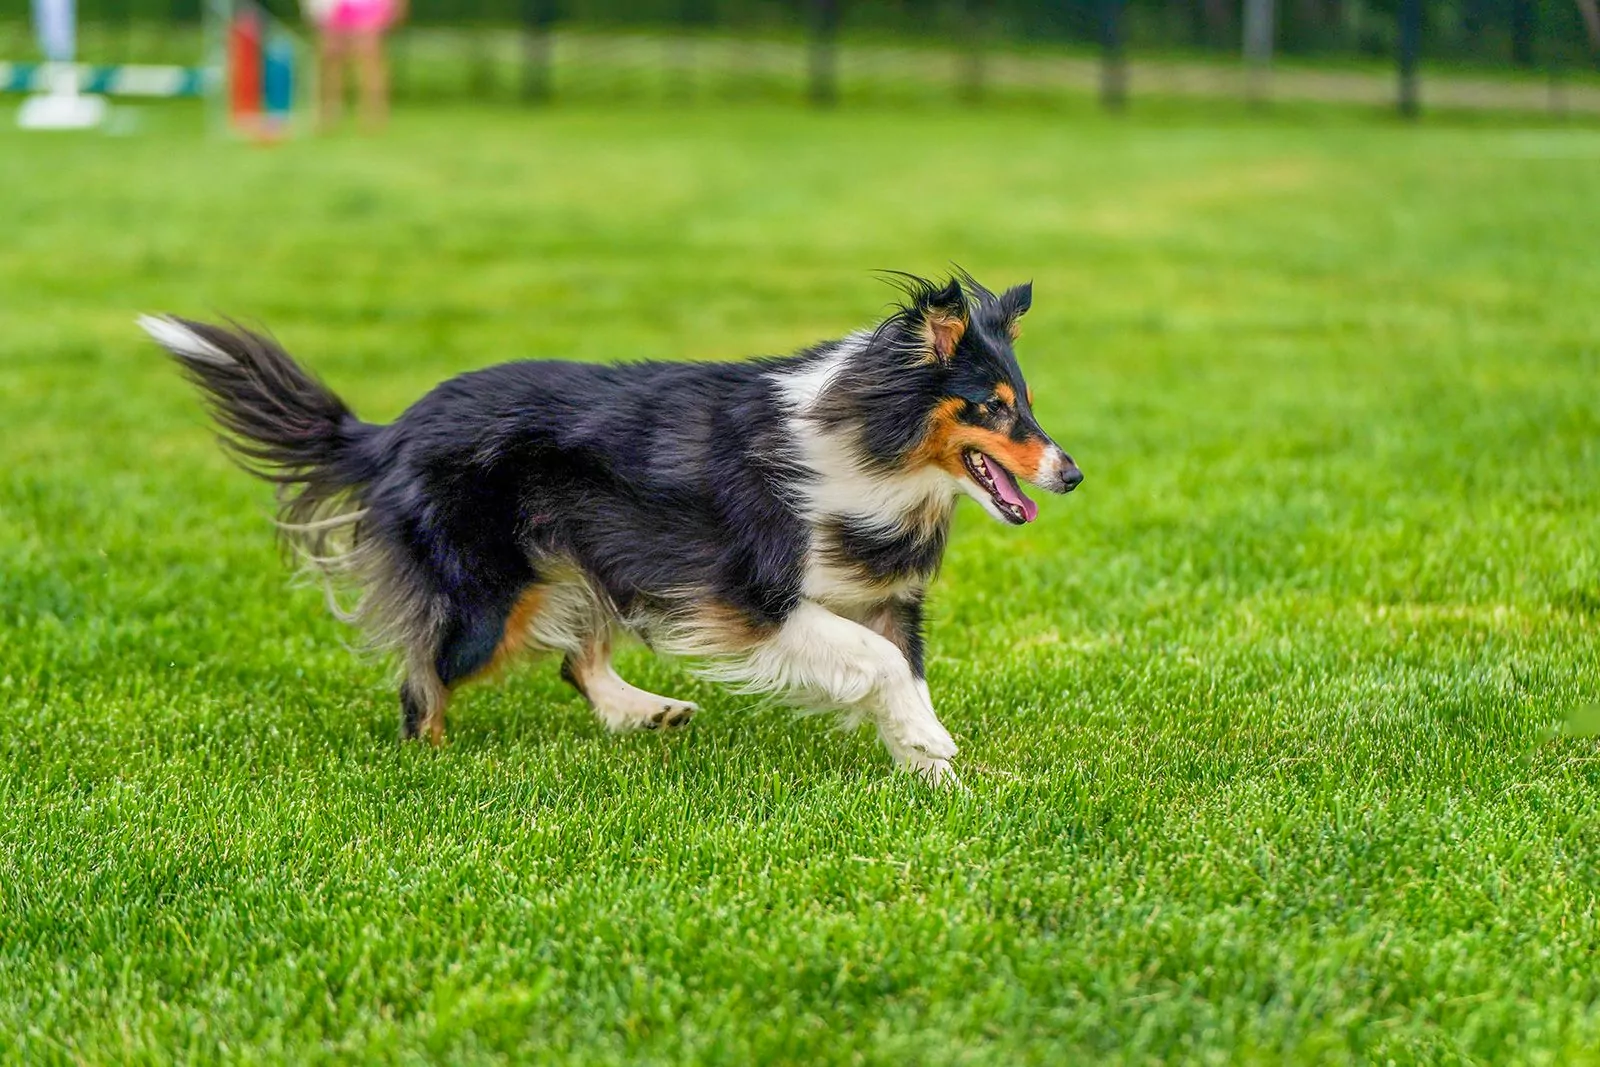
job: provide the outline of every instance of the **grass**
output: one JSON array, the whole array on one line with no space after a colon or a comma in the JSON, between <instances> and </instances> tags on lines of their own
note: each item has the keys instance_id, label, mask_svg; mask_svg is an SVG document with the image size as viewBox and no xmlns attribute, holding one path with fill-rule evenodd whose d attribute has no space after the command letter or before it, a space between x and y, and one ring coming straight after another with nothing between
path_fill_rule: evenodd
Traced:
<instances>
[{"instance_id":1,"label":"grass","mask_svg":"<svg viewBox=\"0 0 1600 1067\"><path fill-rule=\"evenodd\" d=\"M1126 121L981 112L745 110L404 113L384 139L343 137L264 150L199 140L193 112L156 110L133 139L0 135L0 709L0 1055L13 1062L1164 1062L1598 1062L1597 744L1559 724L1599 698L1600 222L1596 131L1149 117ZM351 656L313 589L293 586L270 541L270 492L226 465L187 387L131 327L140 310L233 314L266 323L370 418L389 418L442 376L516 356L733 358L788 348L871 321L889 297L869 269L939 270L954 259L996 284L1033 277L1037 296L1021 349L1043 421L1083 464L1087 483L1025 530L1004 529L964 506L933 607L930 679L971 791L940 795L890 771L873 741L724 694L638 653L624 673L706 707L682 735L610 738L542 663L458 700L447 748L400 747L386 667Z\"/></svg>"}]
</instances>

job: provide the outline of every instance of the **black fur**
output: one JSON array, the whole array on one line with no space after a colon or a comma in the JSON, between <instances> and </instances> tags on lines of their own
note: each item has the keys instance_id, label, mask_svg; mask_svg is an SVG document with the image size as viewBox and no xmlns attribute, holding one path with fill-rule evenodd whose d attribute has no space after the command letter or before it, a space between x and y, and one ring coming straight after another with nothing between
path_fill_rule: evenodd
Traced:
<instances>
[{"instance_id":1,"label":"black fur","mask_svg":"<svg viewBox=\"0 0 1600 1067\"><path fill-rule=\"evenodd\" d=\"M479 673L504 645L508 620L521 596L560 568L576 568L620 621L683 610L685 603L715 602L757 633L781 624L801 599L808 553L815 546L872 582L913 584L884 602L893 631L919 678L923 670L921 585L937 571L945 546L946 524L891 516L872 523L838 517L814 529L799 504L813 472L797 460L790 409L776 380L850 347L850 364L821 397L821 422L853 440L860 462L888 472L904 462L927 433L934 405L956 397L963 420L1041 437L1010 342L1010 328L1031 302L1031 286L1016 287L997 297L966 276L941 285L907 277L906 303L864 340L828 343L793 357L733 363L657 363L605 366L560 362L515 362L464 374L436 387L388 426L366 424L268 338L246 330L173 319L206 343L207 351L172 350L209 401L228 447L248 469L280 486L283 522L293 540L319 557L330 554L338 530L362 580L376 585L387 642L407 654L408 670L430 669L440 686L406 684L401 691L403 734L415 737L436 713L427 695ZM922 326L934 314L960 316L968 325L951 359L928 358ZM1017 401L1006 413L992 410L995 389L1010 384ZM583 691L568 658L562 675Z\"/></svg>"},{"instance_id":2,"label":"black fur","mask_svg":"<svg viewBox=\"0 0 1600 1067\"><path fill-rule=\"evenodd\" d=\"M436 573L441 587L465 602L465 615L481 613L503 619L518 591L539 577L529 558L556 557L575 561L625 614L639 602L678 588L702 588L761 622L778 622L796 602L806 527L786 504L784 487L796 475L782 460L781 413L765 377L772 363L602 366L553 362L511 363L462 376L436 389L376 435L389 466L362 492L365 503L378 514L373 533L402 542Z\"/></svg>"},{"instance_id":3,"label":"black fur","mask_svg":"<svg viewBox=\"0 0 1600 1067\"><path fill-rule=\"evenodd\" d=\"M923 527L886 527L848 518L826 520L818 532L818 544L831 563L842 567L853 568L870 581L883 583L912 578L930 579L936 574L941 563L948 531L944 523Z\"/></svg>"},{"instance_id":4,"label":"black fur","mask_svg":"<svg viewBox=\"0 0 1600 1067\"><path fill-rule=\"evenodd\" d=\"M888 637L901 649L906 658L914 677L920 680L925 677L924 604L922 595L915 595L910 597L892 600L886 608Z\"/></svg>"},{"instance_id":5,"label":"black fur","mask_svg":"<svg viewBox=\"0 0 1600 1067\"><path fill-rule=\"evenodd\" d=\"M298 522L313 518L321 507L352 486L373 479L381 470L381 460L368 450L376 428L359 421L338 397L269 338L242 328L229 329L190 320L176 319L199 337L231 358L220 362L180 352L172 353L199 389L221 431L219 438L225 449L251 473L280 486L285 521Z\"/></svg>"},{"instance_id":6,"label":"black fur","mask_svg":"<svg viewBox=\"0 0 1600 1067\"><path fill-rule=\"evenodd\" d=\"M426 717L426 710L422 699L418 696L411 682L402 683L399 693L401 708L401 738L407 740L414 739L419 736Z\"/></svg>"}]
</instances>

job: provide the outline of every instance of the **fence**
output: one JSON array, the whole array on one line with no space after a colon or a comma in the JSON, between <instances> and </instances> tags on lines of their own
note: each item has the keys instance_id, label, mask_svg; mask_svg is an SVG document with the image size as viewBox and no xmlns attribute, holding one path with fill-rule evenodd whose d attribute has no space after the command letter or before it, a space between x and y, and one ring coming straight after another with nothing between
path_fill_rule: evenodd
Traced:
<instances>
[{"instance_id":1,"label":"fence","mask_svg":"<svg viewBox=\"0 0 1600 1067\"><path fill-rule=\"evenodd\" d=\"M1600 112L1600 20L1593 0L1152 0L757 0L410 0L410 18L394 39L396 94L405 100L658 100L779 98L825 105L870 100L1024 101L1051 104L1096 96L1110 108L1147 96L1337 101L1416 110L1419 105ZM194 63L200 52L200 0L79 0L80 51L85 62ZM0 60L33 54L25 22L0 20ZM294 0L268 0L266 6L285 19L298 17Z\"/></svg>"}]
</instances>

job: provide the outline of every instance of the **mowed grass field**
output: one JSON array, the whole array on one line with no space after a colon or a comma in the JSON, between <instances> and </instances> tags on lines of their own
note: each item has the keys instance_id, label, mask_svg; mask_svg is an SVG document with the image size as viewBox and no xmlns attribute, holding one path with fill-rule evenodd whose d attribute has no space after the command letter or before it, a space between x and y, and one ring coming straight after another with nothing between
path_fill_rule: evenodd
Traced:
<instances>
[{"instance_id":1,"label":"mowed grass field","mask_svg":"<svg viewBox=\"0 0 1600 1067\"><path fill-rule=\"evenodd\" d=\"M571 1062L575 1063L1600 1062L1599 743L1562 723L1600 700L1600 130L1392 125L1349 118L1078 117L1002 111L721 110L402 113L389 134L255 148L201 140L193 113L156 111L134 138L0 135L0 1057L16 1062ZM727 359L791 349L874 320L891 296L872 268L937 272L955 260L996 286L1032 277L1037 296L1019 349L1044 423L1083 465L1085 486L1018 531L964 506L932 605L930 679L968 790L939 793L892 771L873 738L724 693L637 651L622 663L632 681L703 702L691 728L668 736L609 737L544 662L459 698L444 749L399 745L389 668L353 654L315 589L294 583L271 539L269 489L227 465L180 376L132 327L136 312L228 314L268 326L371 420L390 419L441 377L515 357Z\"/></svg>"}]
</instances>

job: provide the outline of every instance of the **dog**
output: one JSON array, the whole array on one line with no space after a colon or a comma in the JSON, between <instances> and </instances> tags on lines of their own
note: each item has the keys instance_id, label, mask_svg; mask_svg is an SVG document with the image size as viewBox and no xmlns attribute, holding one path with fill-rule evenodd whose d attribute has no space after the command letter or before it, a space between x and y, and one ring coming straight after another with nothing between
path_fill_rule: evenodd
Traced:
<instances>
[{"instance_id":1,"label":"dog","mask_svg":"<svg viewBox=\"0 0 1600 1067\"><path fill-rule=\"evenodd\" d=\"M400 660L401 736L442 742L447 704L454 690L526 651L561 654L560 673L612 731L674 727L689 720L697 705L644 691L621 679L611 663L616 641L630 635L660 653L688 658L705 677L873 724L895 764L937 783L953 782L957 746L935 712L924 673L924 598L943 557L954 505L964 494L1002 524L1023 525L1038 515L1019 480L1051 493L1070 493L1084 475L1034 418L1030 392L1014 353L1019 321L1032 305L1031 282L995 294L961 271L944 282L897 274L905 298L878 326L786 356L737 362L650 362L614 365L522 360L469 372L440 384L387 426L365 422L266 335L169 316L140 318L141 327L174 357L205 398L235 460L278 487L280 533L335 589L355 587L354 609L330 608Z\"/></svg>"}]
</instances>

